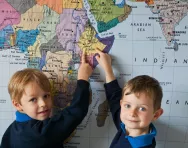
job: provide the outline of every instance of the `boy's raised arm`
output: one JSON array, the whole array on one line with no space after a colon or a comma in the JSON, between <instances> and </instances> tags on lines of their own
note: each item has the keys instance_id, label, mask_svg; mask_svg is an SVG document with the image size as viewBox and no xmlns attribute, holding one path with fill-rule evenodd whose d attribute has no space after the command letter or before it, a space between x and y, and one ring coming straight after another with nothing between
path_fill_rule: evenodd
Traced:
<instances>
[{"instance_id":1,"label":"boy's raised arm","mask_svg":"<svg viewBox=\"0 0 188 148\"><path fill-rule=\"evenodd\" d=\"M81 64L78 71L77 84L70 106L66 108L61 112L60 116L55 118L52 122L56 122L56 126L52 126L54 127L50 128L51 132L49 133L56 135L57 135L56 138L64 136L63 137L64 139L68 137L82 121L86 115L88 111L89 103L90 92L89 89L89 78L92 73L92 67L86 62L86 58L84 53L83 55L82 53ZM59 133L59 137L58 135Z\"/></svg>"},{"instance_id":2,"label":"boy's raised arm","mask_svg":"<svg viewBox=\"0 0 188 148\"><path fill-rule=\"evenodd\" d=\"M83 80L88 81L90 76L91 76L92 72L93 72L92 68L86 61L86 56L84 51L82 54L81 60L81 64L78 71L78 80Z\"/></svg>"},{"instance_id":3,"label":"boy's raised arm","mask_svg":"<svg viewBox=\"0 0 188 148\"><path fill-rule=\"evenodd\" d=\"M106 78L106 83L104 84L106 96L110 107L110 111L111 111L114 122L118 130L119 127L120 119L119 113L120 115L120 102L122 91L122 89L120 88L118 83L114 75L113 70L111 64L111 58L109 54L104 53L97 49L97 51L99 55L96 56L96 58L100 66L104 69Z\"/></svg>"},{"instance_id":4,"label":"boy's raised arm","mask_svg":"<svg viewBox=\"0 0 188 148\"><path fill-rule=\"evenodd\" d=\"M98 49L96 49L98 54L96 57L96 59L101 67L104 69L106 78L106 83L108 83L116 79L115 78L112 68L111 63L111 58L109 54L104 53Z\"/></svg>"}]
</instances>

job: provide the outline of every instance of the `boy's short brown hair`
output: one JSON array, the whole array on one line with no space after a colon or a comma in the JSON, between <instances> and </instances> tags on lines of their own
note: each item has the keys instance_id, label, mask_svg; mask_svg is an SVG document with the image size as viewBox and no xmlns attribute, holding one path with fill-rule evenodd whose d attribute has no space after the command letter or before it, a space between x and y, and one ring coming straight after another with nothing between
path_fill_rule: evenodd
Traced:
<instances>
[{"instance_id":1,"label":"boy's short brown hair","mask_svg":"<svg viewBox=\"0 0 188 148\"><path fill-rule=\"evenodd\" d=\"M24 92L25 87L28 83L32 82L36 82L41 88L42 89L47 92L50 92L51 90L50 82L49 81L45 74L43 74L40 70L29 68L27 68L16 72L11 78L8 85L8 91L12 100L14 100L19 103L21 103L20 100Z\"/></svg>"},{"instance_id":2,"label":"boy's short brown hair","mask_svg":"<svg viewBox=\"0 0 188 148\"><path fill-rule=\"evenodd\" d=\"M140 75L128 81L125 85L123 89L122 96L125 95L125 91L128 90L130 91L126 93L126 95L131 94L133 93L137 95L137 94L141 93L141 92L146 94L149 98L153 99L154 109L155 111L161 108L161 103L163 95L162 89L159 83L155 78L145 75Z\"/></svg>"}]
</instances>

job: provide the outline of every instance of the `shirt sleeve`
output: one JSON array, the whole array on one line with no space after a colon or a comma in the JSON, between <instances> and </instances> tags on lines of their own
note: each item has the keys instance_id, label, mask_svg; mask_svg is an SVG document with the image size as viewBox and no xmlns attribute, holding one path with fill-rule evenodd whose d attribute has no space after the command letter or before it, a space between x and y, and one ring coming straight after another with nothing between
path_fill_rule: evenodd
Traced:
<instances>
[{"instance_id":1,"label":"shirt sleeve","mask_svg":"<svg viewBox=\"0 0 188 148\"><path fill-rule=\"evenodd\" d=\"M89 103L89 84L87 81L83 80L78 80L77 82L77 86L70 106L64 109L63 111L49 119L49 121L43 121L48 123L47 124L46 128L43 128L44 132L51 137L54 136L58 139L65 140L76 128L82 121L86 115L88 111Z\"/></svg>"},{"instance_id":2,"label":"shirt sleeve","mask_svg":"<svg viewBox=\"0 0 188 148\"><path fill-rule=\"evenodd\" d=\"M110 109L113 119L113 120L115 124L117 129L121 128L120 127L120 101L122 94L122 90L119 85L117 80L114 80L110 82L105 84L104 85L106 96L109 103Z\"/></svg>"}]
</instances>

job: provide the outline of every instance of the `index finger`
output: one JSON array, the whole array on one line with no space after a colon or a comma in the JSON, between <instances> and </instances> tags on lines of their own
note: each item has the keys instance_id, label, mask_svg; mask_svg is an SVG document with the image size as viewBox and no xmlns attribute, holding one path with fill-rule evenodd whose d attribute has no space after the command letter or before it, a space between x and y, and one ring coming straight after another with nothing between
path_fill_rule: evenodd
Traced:
<instances>
[{"instance_id":1,"label":"index finger","mask_svg":"<svg viewBox=\"0 0 188 148\"><path fill-rule=\"evenodd\" d=\"M103 53L99 48L96 48L96 50L99 55Z\"/></svg>"},{"instance_id":2,"label":"index finger","mask_svg":"<svg viewBox=\"0 0 188 148\"><path fill-rule=\"evenodd\" d=\"M86 55L84 50L82 53L82 57L81 62L84 63L86 62Z\"/></svg>"}]
</instances>

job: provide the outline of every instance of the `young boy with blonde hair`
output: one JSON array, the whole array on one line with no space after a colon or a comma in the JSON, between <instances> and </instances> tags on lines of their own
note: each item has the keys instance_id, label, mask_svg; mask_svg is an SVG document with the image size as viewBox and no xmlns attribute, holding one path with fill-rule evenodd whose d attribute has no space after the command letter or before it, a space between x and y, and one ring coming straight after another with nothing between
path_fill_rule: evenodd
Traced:
<instances>
[{"instance_id":1,"label":"young boy with blonde hair","mask_svg":"<svg viewBox=\"0 0 188 148\"><path fill-rule=\"evenodd\" d=\"M52 107L52 103L51 88L50 83L48 79L43 73L38 70L34 69L26 69L16 72L12 77L9 83L8 88L9 93L12 100L12 104L17 110L16 115L16 119L8 128L3 136L0 148L58 148L63 147L63 142L75 129L81 122L86 115L88 111L89 101L89 86L88 79L92 73L92 69L89 65L85 60L85 55L82 55L82 63L78 71L77 86L70 106L66 108L58 114L50 118Z\"/></svg>"},{"instance_id":2,"label":"young boy with blonde hair","mask_svg":"<svg viewBox=\"0 0 188 148\"><path fill-rule=\"evenodd\" d=\"M150 76L144 75L138 76L128 81L122 90L118 84L113 72L111 64L111 59L109 55L97 50L99 55L95 56L100 66L104 69L106 78L106 84L104 84L107 99L109 103L111 113L112 113L113 120L118 131L113 140L111 144L110 148L154 148L156 144L155 139L156 133L157 133L156 129L152 123L154 121L158 119L162 115L163 111L161 107L161 101L163 96L162 89L158 81Z\"/></svg>"}]
</instances>

